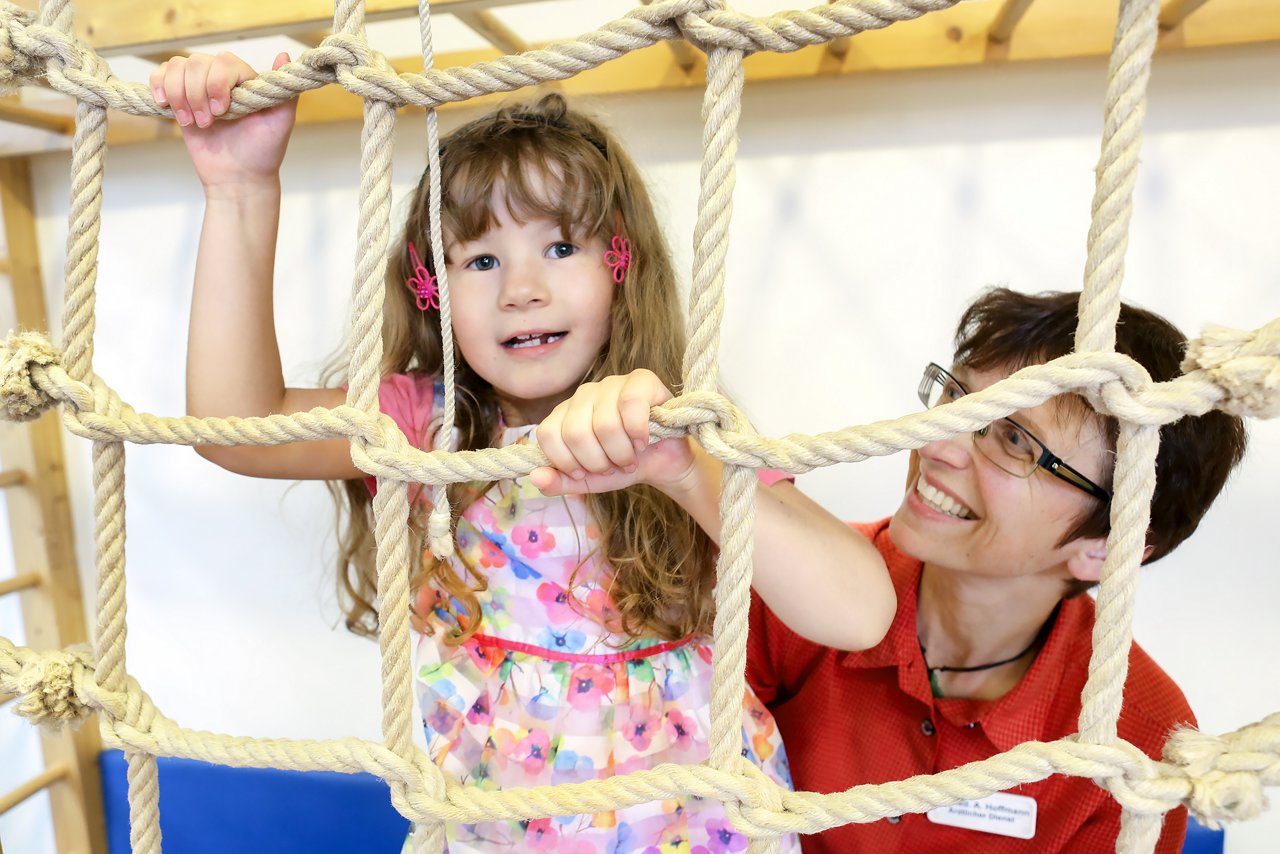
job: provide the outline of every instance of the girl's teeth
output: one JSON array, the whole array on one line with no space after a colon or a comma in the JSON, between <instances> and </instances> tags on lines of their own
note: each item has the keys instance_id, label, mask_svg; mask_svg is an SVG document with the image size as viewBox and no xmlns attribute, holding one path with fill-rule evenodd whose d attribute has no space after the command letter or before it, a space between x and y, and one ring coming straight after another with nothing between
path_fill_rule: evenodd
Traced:
<instances>
[{"instance_id":1,"label":"girl's teeth","mask_svg":"<svg viewBox=\"0 0 1280 854\"><path fill-rule=\"evenodd\" d=\"M511 349L532 347L554 342L563 338L565 333L548 333L544 334L527 336L518 336L512 339L507 346Z\"/></svg>"},{"instance_id":2,"label":"girl's teeth","mask_svg":"<svg viewBox=\"0 0 1280 854\"><path fill-rule=\"evenodd\" d=\"M972 519L972 513L966 508L944 493L928 485L921 476L917 482L917 493L928 506L945 514L956 518L965 519Z\"/></svg>"}]
</instances>

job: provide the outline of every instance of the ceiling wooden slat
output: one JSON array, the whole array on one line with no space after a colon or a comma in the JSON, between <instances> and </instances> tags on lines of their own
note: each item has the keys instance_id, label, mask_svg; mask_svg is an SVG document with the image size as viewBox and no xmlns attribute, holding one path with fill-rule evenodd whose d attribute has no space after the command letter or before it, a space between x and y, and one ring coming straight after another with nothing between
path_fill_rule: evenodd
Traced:
<instances>
[{"instance_id":1,"label":"ceiling wooden slat","mask_svg":"<svg viewBox=\"0 0 1280 854\"><path fill-rule=\"evenodd\" d=\"M333 21L333 0L133 0L81 0L74 5L77 34L104 56L180 50L204 43L275 34L304 33L331 29ZM366 21L371 22L417 16L418 0L366 0ZM432 10L441 13L465 13L523 4L535 0L432 0ZM34 10L37 0L19 0L18 4Z\"/></svg>"},{"instance_id":2,"label":"ceiling wooden slat","mask_svg":"<svg viewBox=\"0 0 1280 854\"><path fill-rule=\"evenodd\" d=\"M1002 3L969 3L849 39L847 52L841 58L822 45L788 54L761 53L746 59L747 82L793 81L872 71L957 67L1008 62L1106 56L1110 52L1116 11L1112 0L1007 0ZM1273 0L1168 0L1164 10L1172 15L1176 3L1181 24L1160 34L1160 50L1227 46L1280 41L1280 2ZM650 92L703 86L705 75L705 55L683 42L671 42L624 56L597 69L551 85L574 96ZM334 85L300 97L299 123L361 120L361 101ZM112 114L107 137L112 144L179 137L173 122ZM502 56L498 49L437 53L437 68L468 65ZM298 22L297 12L304 7L313 11L329 6L327 1L291 0L277 4L256 1L274 16ZM156 13L140 11L145 0L81 0L80 8L100 13L106 5L138 6L137 16L155 21ZM992 42L989 33L1014 12L1020 17L1006 42ZM41 113L69 116L75 109L70 98L41 107ZM421 58L415 55L391 62L399 72L420 72ZM386 13L393 5L406 14L413 8L406 2L370 0L370 6ZM309 18L310 32L321 38L329 20ZM475 106L520 96L504 93L467 102ZM463 0L435 0L434 7L461 7ZM206 33L231 23L220 18L199 30ZM166 38L187 22L169 21ZM23 152L0 144L0 156ZM214 8L207 0L189 6ZM246 0L225 0L237 8Z\"/></svg>"},{"instance_id":3,"label":"ceiling wooden slat","mask_svg":"<svg viewBox=\"0 0 1280 854\"><path fill-rule=\"evenodd\" d=\"M74 121L71 117L48 112L21 105L9 99L0 102L0 122L6 122L59 134L69 135L74 132Z\"/></svg>"},{"instance_id":4,"label":"ceiling wooden slat","mask_svg":"<svg viewBox=\"0 0 1280 854\"><path fill-rule=\"evenodd\" d=\"M525 41L492 13L485 10L470 12L454 12L456 17L495 47L504 53L513 54L522 53L529 49Z\"/></svg>"},{"instance_id":5,"label":"ceiling wooden slat","mask_svg":"<svg viewBox=\"0 0 1280 854\"><path fill-rule=\"evenodd\" d=\"M1009 41L1014 31L1034 0L1005 0L995 18L988 31L989 40L996 43L1004 43Z\"/></svg>"},{"instance_id":6,"label":"ceiling wooden slat","mask_svg":"<svg viewBox=\"0 0 1280 854\"><path fill-rule=\"evenodd\" d=\"M1168 0L1162 6L1159 21L1160 28L1164 30L1170 30L1179 26L1194 12L1209 0Z\"/></svg>"}]
</instances>

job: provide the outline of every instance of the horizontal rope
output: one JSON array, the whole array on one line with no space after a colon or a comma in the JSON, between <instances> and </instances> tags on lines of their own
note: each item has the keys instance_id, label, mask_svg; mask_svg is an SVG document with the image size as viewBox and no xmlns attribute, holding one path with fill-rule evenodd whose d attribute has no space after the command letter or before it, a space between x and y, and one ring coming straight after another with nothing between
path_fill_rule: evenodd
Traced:
<instances>
[{"instance_id":1,"label":"horizontal rope","mask_svg":"<svg viewBox=\"0 0 1280 854\"><path fill-rule=\"evenodd\" d=\"M802 473L815 468L891 454L979 428L1020 409L1036 406L1062 393L1098 391L1104 409L1126 421L1159 426L1227 404L1262 416L1276 412L1280 381L1280 321L1253 333L1218 329L1215 340L1193 342L1189 352L1198 352L1226 337L1239 343L1241 372L1219 346L1212 369L1195 369L1173 380L1156 384L1132 358L1113 353L1074 354L1024 369L990 387L942 407L893 419L814 435L794 434L775 439L756 434L740 411L726 398L714 392L688 393L652 410L651 432L656 439L694 433L710 454L729 464ZM71 432L93 440L156 444L273 445L297 441L342 438L351 440L355 465L373 476L429 484L518 477L547 462L545 455L533 444L462 452L424 451L411 447L391 418L346 406L251 418L161 417L134 411L95 375L88 384L75 381L59 366L57 353L42 334L27 332L10 336L0 347L0 411L12 418L29 418L58 403L65 404L64 421ZM1260 341L1272 349L1262 352Z\"/></svg>"},{"instance_id":2,"label":"horizontal rope","mask_svg":"<svg viewBox=\"0 0 1280 854\"><path fill-rule=\"evenodd\" d=\"M306 91L336 83L359 97L404 106L434 107L497 92L506 92L548 81L563 80L631 52L682 36L703 49L728 48L748 53L760 51L787 52L884 27L953 6L959 0L843 0L836 4L758 18L721 8L712 0L668 0L637 8L578 39L467 66L398 75L385 58L357 36L337 32L278 70L266 71L234 89L229 115L236 118L287 101ZM113 79L107 65L86 44L54 27L38 24L35 15L7 2L0 2L0 86L43 77L56 90L96 106L105 106L135 115L172 117L171 110L156 105L146 85Z\"/></svg>"},{"instance_id":3,"label":"horizontal rope","mask_svg":"<svg viewBox=\"0 0 1280 854\"><path fill-rule=\"evenodd\" d=\"M758 838L793 832L810 833L850 822L871 822L890 815L918 813L1062 774L1103 781L1126 809L1153 815L1186 804L1205 822L1249 818L1261 807L1261 786L1280 784L1280 714L1220 737L1185 729L1173 735L1165 748L1165 762L1154 762L1124 740L1105 745L1086 745L1069 737L1053 742L1026 742L1003 754L927 777L857 786L843 792L828 794L789 791L775 784L745 759L734 772L669 764L618 777L573 784L487 791L450 782L421 750L405 759L382 744L353 738L322 741L249 738L186 730L162 715L132 678L121 691L107 691L95 682L92 661L83 648L39 653L0 638L0 692L19 695L18 712L47 727L80 722L92 711L104 714L104 733L111 744L150 754L197 759L234 767L274 767L305 771L369 772L391 784L399 808L409 819L469 822L487 819L525 820L543 816L614 810L684 794L738 805L749 832Z\"/></svg>"}]
</instances>

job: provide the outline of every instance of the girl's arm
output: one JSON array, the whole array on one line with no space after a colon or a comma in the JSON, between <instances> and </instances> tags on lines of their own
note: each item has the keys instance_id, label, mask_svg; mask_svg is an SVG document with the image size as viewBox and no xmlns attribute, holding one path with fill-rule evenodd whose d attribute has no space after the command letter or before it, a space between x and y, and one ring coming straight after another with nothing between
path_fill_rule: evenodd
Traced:
<instances>
[{"instance_id":1,"label":"girl's arm","mask_svg":"<svg viewBox=\"0 0 1280 854\"><path fill-rule=\"evenodd\" d=\"M215 57L199 54L171 59L152 72L150 83L157 104L172 106L205 194L206 206L196 265L187 361L187 410L192 416L263 416L339 405L346 399L342 389L286 389L274 325L273 274L280 207L279 171L294 121L296 101L234 121L213 121L228 110L231 88L256 74L243 60L225 52ZM340 439L272 446L196 446L199 454L232 471L253 476L296 479L344 479L362 476L351 461L348 441ZM289 57L281 53L273 66L279 68Z\"/></svg>"},{"instance_id":2,"label":"girl's arm","mask_svg":"<svg viewBox=\"0 0 1280 854\"><path fill-rule=\"evenodd\" d=\"M870 542L787 483L769 487L757 484L753 587L775 614L796 632L818 643L842 649L863 649L876 645L887 631L896 610L896 597L882 557ZM717 544L721 537L719 502L723 465L688 438L664 440L647 447L649 409L673 396L653 373L643 370L581 386L573 397L558 406L539 427L537 440L555 467L535 470L533 483L547 495L606 491L641 482L650 483L679 503Z\"/></svg>"}]
</instances>

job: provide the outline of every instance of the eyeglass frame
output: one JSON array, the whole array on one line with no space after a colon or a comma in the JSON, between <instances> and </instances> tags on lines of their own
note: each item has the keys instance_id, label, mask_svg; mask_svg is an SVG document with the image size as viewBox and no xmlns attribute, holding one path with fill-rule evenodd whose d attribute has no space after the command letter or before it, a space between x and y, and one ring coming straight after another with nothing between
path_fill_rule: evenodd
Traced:
<instances>
[{"instance_id":1,"label":"eyeglass frame","mask_svg":"<svg viewBox=\"0 0 1280 854\"><path fill-rule=\"evenodd\" d=\"M1109 502L1112 494L1049 450L1045 443L1012 418L1004 418L1024 433L1042 449L1030 472L1025 475L1020 475L1005 468L991 459L976 441L990 430L990 424L971 432L976 448L994 465L1013 477L1029 478L1037 469L1041 469L1097 499ZM936 369L938 373L952 382L966 395L970 393L963 383L946 369L934 362L929 362L925 369L918 387L918 397L925 406L929 407L926 381L930 376L930 369Z\"/></svg>"}]
</instances>

